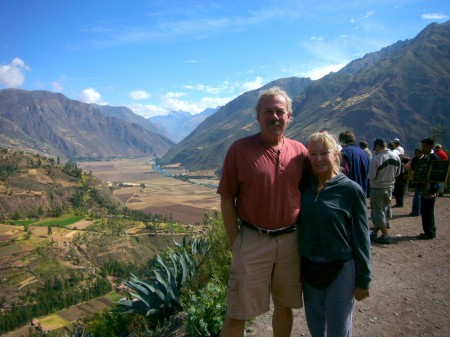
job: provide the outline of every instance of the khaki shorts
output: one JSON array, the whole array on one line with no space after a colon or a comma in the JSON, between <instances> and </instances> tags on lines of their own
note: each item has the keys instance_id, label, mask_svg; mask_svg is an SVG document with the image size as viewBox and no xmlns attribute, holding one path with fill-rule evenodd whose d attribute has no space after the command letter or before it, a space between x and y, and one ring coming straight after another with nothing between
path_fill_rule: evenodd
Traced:
<instances>
[{"instance_id":1,"label":"khaki shorts","mask_svg":"<svg viewBox=\"0 0 450 337\"><path fill-rule=\"evenodd\" d=\"M227 292L227 314L230 318L240 320L249 320L270 310L270 294L275 304L291 308L302 308L300 273L300 259L298 250L297 233L295 232L274 236L264 233L259 233L241 225L241 230L232 247L233 258Z\"/></svg>"}]
</instances>

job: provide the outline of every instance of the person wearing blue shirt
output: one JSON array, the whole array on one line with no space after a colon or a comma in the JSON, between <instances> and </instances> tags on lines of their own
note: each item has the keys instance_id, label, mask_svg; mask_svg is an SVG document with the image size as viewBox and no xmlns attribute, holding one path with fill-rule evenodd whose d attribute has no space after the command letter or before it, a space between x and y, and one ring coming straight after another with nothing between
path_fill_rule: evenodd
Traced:
<instances>
[{"instance_id":1,"label":"person wearing blue shirt","mask_svg":"<svg viewBox=\"0 0 450 337\"><path fill-rule=\"evenodd\" d=\"M354 133L350 130L345 131L340 133L338 139L341 144L342 148L341 152L342 158L341 166L343 167L343 173L347 175L350 179L356 182L360 185L366 196L368 195L368 178L369 164L370 160L368 156L359 146L356 142L356 138Z\"/></svg>"}]
</instances>

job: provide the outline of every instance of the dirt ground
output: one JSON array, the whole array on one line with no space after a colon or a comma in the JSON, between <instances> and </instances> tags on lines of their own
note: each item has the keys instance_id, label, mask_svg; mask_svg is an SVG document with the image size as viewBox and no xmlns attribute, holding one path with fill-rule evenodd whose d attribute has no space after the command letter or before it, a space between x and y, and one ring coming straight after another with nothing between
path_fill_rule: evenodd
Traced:
<instances>
[{"instance_id":1,"label":"dirt ground","mask_svg":"<svg viewBox=\"0 0 450 337\"><path fill-rule=\"evenodd\" d=\"M405 199L405 208L393 208L393 217L390 222L391 228L388 233L394 238L391 245L372 244L372 263L373 277L370 297L362 302L356 302L354 310L353 325L353 337L372 337L433 336L446 337L450 336L450 219L450 196L439 197L436 202L435 215L437 230L437 238L433 240L421 241L414 237L422 232L421 218L408 216L411 210L412 194ZM254 324L250 328L247 336L267 337L272 336L271 319L271 312L257 318ZM294 325L292 336L310 336L307 327L303 309L295 311Z\"/></svg>"}]
</instances>

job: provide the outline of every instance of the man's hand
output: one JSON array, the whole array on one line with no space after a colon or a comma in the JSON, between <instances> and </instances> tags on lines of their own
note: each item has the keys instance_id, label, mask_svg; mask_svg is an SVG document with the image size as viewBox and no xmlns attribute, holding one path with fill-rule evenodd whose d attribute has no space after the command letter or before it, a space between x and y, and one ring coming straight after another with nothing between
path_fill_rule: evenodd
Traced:
<instances>
[{"instance_id":1,"label":"man's hand","mask_svg":"<svg viewBox=\"0 0 450 337\"><path fill-rule=\"evenodd\" d=\"M366 298L370 296L369 289L355 288L354 295L355 299L358 301L364 300Z\"/></svg>"},{"instance_id":2,"label":"man's hand","mask_svg":"<svg viewBox=\"0 0 450 337\"><path fill-rule=\"evenodd\" d=\"M238 221L237 216L237 212L235 204L235 198L233 197L221 196L221 209L223 221L225 229L228 239L230 246L232 246L239 233Z\"/></svg>"}]
</instances>

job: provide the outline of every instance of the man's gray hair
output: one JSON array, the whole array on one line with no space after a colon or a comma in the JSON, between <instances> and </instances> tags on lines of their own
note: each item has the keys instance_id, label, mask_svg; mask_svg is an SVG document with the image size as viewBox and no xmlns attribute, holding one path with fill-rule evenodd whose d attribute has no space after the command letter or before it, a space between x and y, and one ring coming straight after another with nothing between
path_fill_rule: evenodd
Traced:
<instances>
[{"instance_id":1,"label":"man's gray hair","mask_svg":"<svg viewBox=\"0 0 450 337\"><path fill-rule=\"evenodd\" d=\"M287 109L289 114L292 114L292 100L286 92L282 89L277 86L275 86L265 90L261 91L259 97L257 104L255 108L256 112L258 113L260 109L262 104L262 100L266 97L272 96L281 95L286 99L287 105Z\"/></svg>"}]
</instances>

